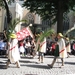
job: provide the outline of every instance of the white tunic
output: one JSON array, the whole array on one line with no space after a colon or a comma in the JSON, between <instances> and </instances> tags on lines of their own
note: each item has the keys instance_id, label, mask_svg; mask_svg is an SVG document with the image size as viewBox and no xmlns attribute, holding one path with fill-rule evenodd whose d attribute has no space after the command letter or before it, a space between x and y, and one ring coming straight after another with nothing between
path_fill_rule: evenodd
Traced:
<instances>
[{"instance_id":1,"label":"white tunic","mask_svg":"<svg viewBox=\"0 0 75 75\"><path fill-rule=\"evenodd\" d=\"M68 45L66 47L67 52L71 52L71 46L68 40Z\"/></svg>"},{"instance_id":2,"label":"white tunic","mask_svg":"<svg viewBox=\"0 0 75 75\"><path fill-rule=\"evenodd\" d=\"M58 42L59 48L59 56L60 58L64 58L67 57L67 53L65 43L65 41L62 37L61 40L60 38Z\"/></svg>"},{"instance_id":3,"label":"white tunic","mask_svg":"<svg viewBox=\"0 0 75 75\"><path fill-rule=\"evenodd\" d=\"M42 43L41 41L40 48L40 52L41 52L45 53L46 51L46 39L45 37Z\"/></svg>"},{"instance_id":4,"label":"white tunic","mask_svg":"<svg viewBox=\"0 0 75 75\"><path fill-rule=\"evenodd\" d=\"M16 63L14 62L19 61L20 57L20 55L18 47L18 40L17 39L13 39L10 43L9 49L8 52L8 60L9 58L11 63Z\"/></svg>"}]
</instances>

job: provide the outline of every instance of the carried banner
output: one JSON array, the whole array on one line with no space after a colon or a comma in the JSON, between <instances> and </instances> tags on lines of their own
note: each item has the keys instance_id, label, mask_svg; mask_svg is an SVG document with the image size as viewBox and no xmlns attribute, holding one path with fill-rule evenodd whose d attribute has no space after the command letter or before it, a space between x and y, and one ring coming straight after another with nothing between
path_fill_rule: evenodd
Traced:
<instances>
[{"instance_id":1,"label":"carried banner","mask_svg":"<svg viewBox=\"0 0 75 75\"><path fill-rule=\"evenodd\" d=\"M30 29L31 28L27 27L25 28L24 28L18 32L16 33L17 37L17 38L19 41L24 39L25 38L30 35L33 39L33 34Z\"/></svg>"}]
</instances>

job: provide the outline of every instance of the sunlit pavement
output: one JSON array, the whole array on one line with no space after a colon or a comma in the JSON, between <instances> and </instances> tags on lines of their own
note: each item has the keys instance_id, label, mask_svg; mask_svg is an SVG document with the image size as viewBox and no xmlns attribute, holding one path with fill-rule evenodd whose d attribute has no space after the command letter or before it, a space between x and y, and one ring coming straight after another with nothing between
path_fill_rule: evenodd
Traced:
<instances>
[{"instance_id":1,"label":"sunlit pavement","mask_svg":"<svg viewBox=\"0 0 75 75\"><path fill-rule=\"evenodd\" d=\"M45 56L44 61L44 63L40 63L38 60L38 56L35 56L35 58L29 57L21 56L20 65L21 63L21 68L17 68L15 64L10 64L8 68L6 70L6 64L7 58L3 57L0 57L0 75L75 75L75 56L71 55L70 57L65 59L65 66L61 68L60 69L61 64L61 60L59 59L57 59L56 63L55 63L53 68L50 68L46 65L49 64L52 62L53 58L53 56Z\"/></svg>"}]
</instances>

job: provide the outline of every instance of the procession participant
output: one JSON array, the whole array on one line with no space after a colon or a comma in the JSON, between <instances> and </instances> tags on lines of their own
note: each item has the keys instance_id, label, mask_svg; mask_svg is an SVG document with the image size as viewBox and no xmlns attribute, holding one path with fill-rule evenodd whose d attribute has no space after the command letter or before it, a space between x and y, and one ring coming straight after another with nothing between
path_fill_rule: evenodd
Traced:
<instances>
[{"instance_id":1,"label":"procession participant","mask_svg":"<svg viewBox=\"0 0 75 75\"><path fill-rule=\"evenodd\" d=\"M70 46L71 48L70 43L68 36L66 39L65 37L66 47L67 53L67 57L69 57L70 52L71 54L71 50Z\"/></svg>"},{"instance_id":2,"label":"procession participant","mask_svg":"<svg viewBox=\"0 0 75 75\"><path fill-rule=\"evenodd\" d=\"M19 64L20 56L18 46L18 42L16 34L11 34L10 37L10 42L8 44L9 48L8 46L8 59L6 68L8 68L9 64L11 63L15 63L17 66L17 68L20 68L20 62Z\"/></svg>"},{"instance_id":3,"label":"procession participant","mask_svg":"<svg viewBox=\"0 0 75 75\"><path fill-rule=\"evenodd\" d=\"M45 39L41 42L40 42L39 55L39 62L40 60L42 64L44 60L44 53L46 53L46 38L43 38Z\"/></svg>"},{"instance_id":4,"label":"procession participant","mask_svg":"<svg viewBox=\"0 0 75 75\"><path fill-rule=\"evenodd\" d=\"M57 37L58 39L57 45L58 43L57 49L59 52L60 53L56 55L59 55L54 57L54 58L53 62L50 64L47 65L51 68L52 68L55 62L58 57L59 56L61 58L62 64L60 67L63 67L64 65L64 58L68 57L67 56L66 48L65 43L65 39L64 41L62 33L58 33Z\"/></svg>"}]
</instances>

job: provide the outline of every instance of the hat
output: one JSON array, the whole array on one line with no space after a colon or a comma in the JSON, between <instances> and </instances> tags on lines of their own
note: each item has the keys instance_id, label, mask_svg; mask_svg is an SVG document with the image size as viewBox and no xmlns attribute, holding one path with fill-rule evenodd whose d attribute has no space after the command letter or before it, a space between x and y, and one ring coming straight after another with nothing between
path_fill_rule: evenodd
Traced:
<instances>
[{"instance_id":1,"label":"hat","mask_svg":"<svg viewBox=\"0 0 75 75\"><path fill-rule=\"evenodd\" d=\"M62 37L63 37L62 33L58 33L59 36Z\"/></svg>"},{"instance_id":2,"label":"hat","mask_svg":"<svg viewBox=\"0 0 75 75\"><path fill-rule=\"evenodd\" d=\"M69 41L69 38L67 38L65 39Z\"/></svg>"},{"instance_id":3,"label":"hat","mask_svg":"<svg viewBox=\"0 0 75 75\"><path fill-rule=\"evenodd\" d=\"M15 34L10 34L10 38L17 38L17 35Z\"/></svg>"}]
</instances>

